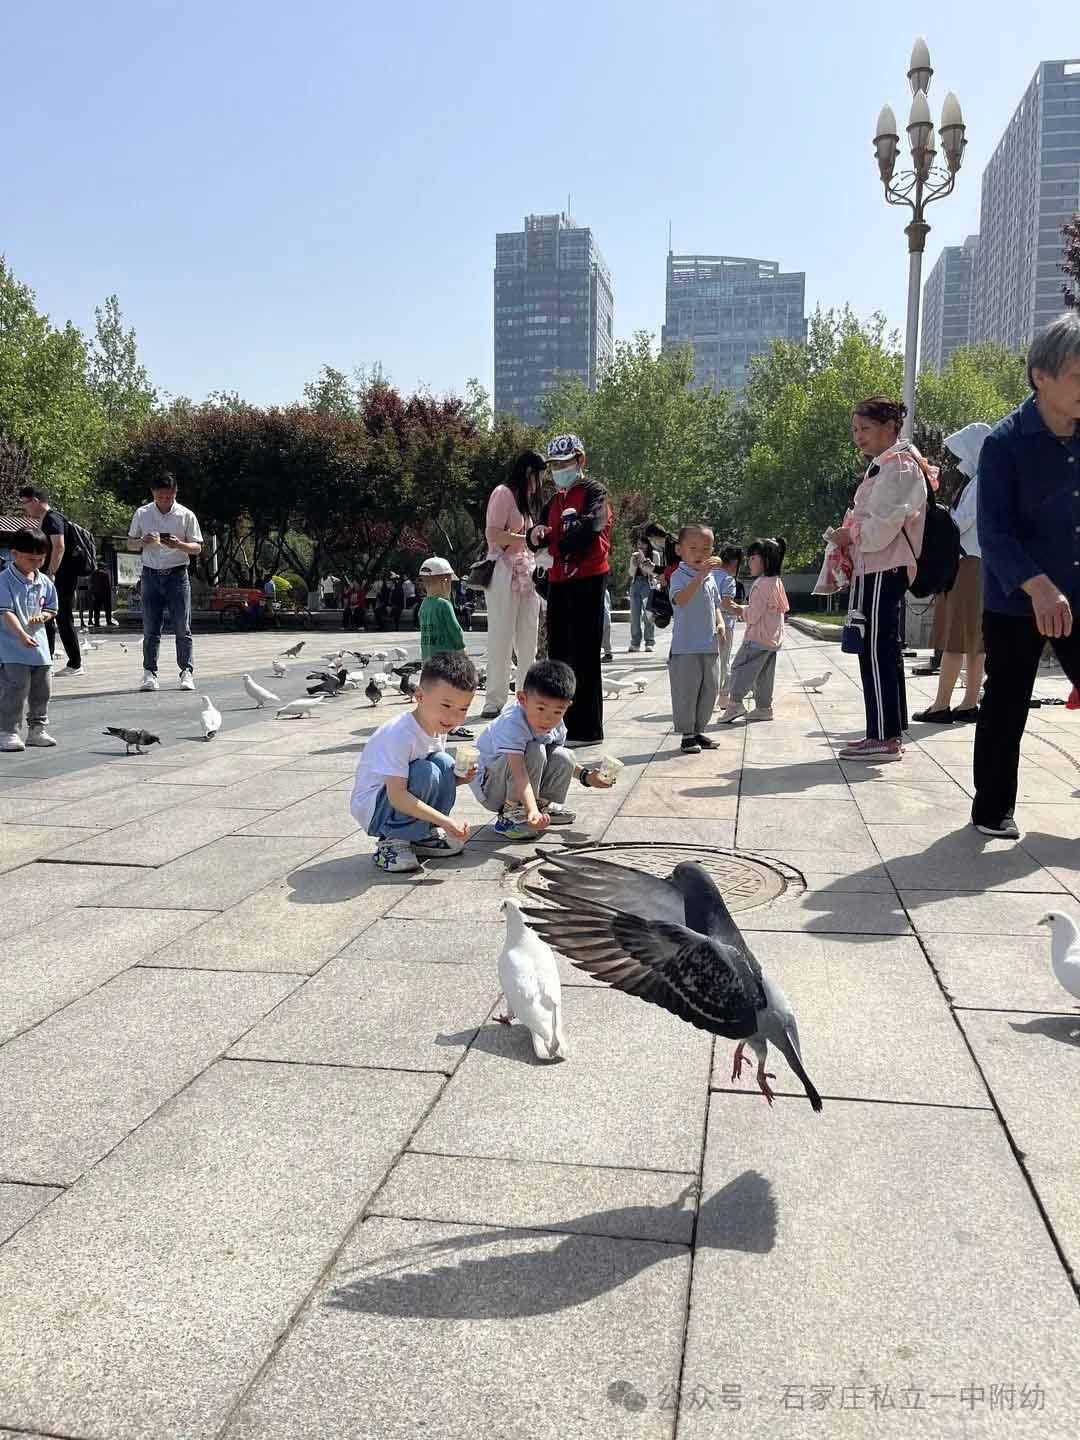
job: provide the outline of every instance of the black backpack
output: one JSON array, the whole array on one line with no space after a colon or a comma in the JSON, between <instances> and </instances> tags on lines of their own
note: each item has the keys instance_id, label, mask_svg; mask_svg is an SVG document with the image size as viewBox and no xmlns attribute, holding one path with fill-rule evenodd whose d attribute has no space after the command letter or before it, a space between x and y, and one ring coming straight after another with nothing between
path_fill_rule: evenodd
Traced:
<instances>
[{"instance_id":1,"label":"black backpack","mask_svg":"<svg viewBox=\"0 0 1080 1440\"><path fill-rule=\"evenodd\" d=\"M673 606L667 591L656 587L651 591L646 608L650 613L657 627L664 628L671 622L673 614Z\"/></svg>"},{"instance_id":2,"label":"black backpack","mask_svg":"<svg viewBox=\"0 0 1080 1440\"><path fill-rule=\"evenodd\" d=\"M937 503L928 479L926 485L927 499L923 540L921 554L916 558L905 528L903 532L916 564L916 576L907 589L917 598L928 598L951 591L957 576L961 555L960 534L954 518L944 506Z\"/></svg>"},{"instance_id":3,"label":"black backpack","mask_svg":"<svg viewBox=\"0 0 1080 1440\"><path fill-rule=\"evenodd\" d=\"M91 534L83 527L65 517L61 517L64 521L64 535L65 547L61 567L71 574L78 576L91 574L97 566L97 555L95 543Z\"/></svg>"}]
</instances>

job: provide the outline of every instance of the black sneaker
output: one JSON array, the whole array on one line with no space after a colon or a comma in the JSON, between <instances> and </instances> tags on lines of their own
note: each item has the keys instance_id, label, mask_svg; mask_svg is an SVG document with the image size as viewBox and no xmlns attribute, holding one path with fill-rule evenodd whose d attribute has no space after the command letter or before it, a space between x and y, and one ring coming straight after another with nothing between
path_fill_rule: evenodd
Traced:
<instances>
[{"instance_id":1,"label":"black sneaker","mask_svg":"<svg viewBox=\"0 0 1080 1440\"><path fill-rule=\"evenodd\" d=\"M994 838L1020 840L1020 832L1014 818L1013 812L1009 811L997 824L979 822L972 817L972 822L979 833Z\"/></svg>"},{"instance_id":2,"label":"black sneaker","mask_svg":"<svg viewBox=\"0 0 1080 1440\"><path fill-rule=\"evenodd\" d=\"M688 754L696 754L701 753L702 746L699 742L699 737L693 736L684 736L681 742L681 753Z\"/></svg>"},{"instance_id":3,"label":"black sneaker","mask_svg":"<svg viewBox=\"0 0 1080 1440\"><path fill-rule=\"evenodd\" d=\"M716 748L718 747L715 741L703 734L699 734L694 737L700 749L709 750Z\"/></svg>"}]
</instances>

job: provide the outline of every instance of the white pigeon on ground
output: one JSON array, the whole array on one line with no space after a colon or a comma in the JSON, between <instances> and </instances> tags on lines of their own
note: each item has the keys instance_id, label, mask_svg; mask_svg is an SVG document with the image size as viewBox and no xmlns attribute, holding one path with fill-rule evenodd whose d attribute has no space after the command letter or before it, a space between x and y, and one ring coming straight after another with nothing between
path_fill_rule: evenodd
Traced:
<instances>
[{"instance_id":1,"label":"white pigeon on ground","mask_svg":"<svg viewBox=\"0 0 1080 1440\"><path fill-rule=\"evenodd\" d=\"M803 682L804 689L810 690L816 693L820 693L820 691L831 677L832 672L829 671L820 676L804 680Z\"/></svg>"},{"instance_id":2,"label":"white pigeon on ground","mask_svg":"<svg viewBox=\"0 0 1080 1440\"><path fill-rule=\"evenodd\" d=\"M1051 932L1051 968L1056 981L1075 999L1080 1000L1080 931L1072 918L1060 911L1050 911L1042 917L1038 923L1049 927Z\"/></svg>"},{"instance_id":3,"label":"white pigeon on ground","mask_svg":"<svg viewBox=\"0 0 1080 1440\"><path fill-rule=\"evenodd\" d=\"M200 698L204 701L201 717L206 741L212 740L222 727L222 717L220 713L214 706L209 696L203 694Z\"/></svg>"},{"instance_id":4,"label":"white pigeon on ground","mask_svg":"<svg viewBox=\"0 0 1080 1440\"><path fill-rule=\"evenodd\" d=\"M628 679L606 675L602 675L602 690L605 697L618 698L631 693L641 693L645 687L645 681L634 679Z\"/></svg>"},{"instance_id":5,"label":"white pigeon on ground","mask_svg":"<svg viewBox=\"0 0 1080 1440\"><path fill-rule=\"evenodd\" d=\"M280 704L280 698L254 681L250 674L246 673L242 677L243 686L247 694L255 700L258 708L262 708L269 703Z\"/></svg>"},{"instance_id":6,"label":"white pigeon on ground","mask_svg":"<svg viewBox=\"0 0 1080 1440\"><path fill-rule=\"evenodd\" d=\"M498 959L498 975L501 992L507 1003L507 1013L496 1017L500 1023L509 1024L518 1019L529 1029L535 1055L541 1059L567 1058L569 1054L562 1029L562 1011L561 988L557 964L550 946L536 935L525 922L518 901L508 897L500 905L506 916L506 936L503 950Z\"/></svg>"},{"instance_id":7,"label":"white pigeon on ground","mask_svg":"<svg viewBox=\"0 0 1080 1440\"><path fill-rule=\"evenodd\" d=\"M274 658L271 663L272 667L272 671L275 677L280 678L284 677L287 671L287 667L279 658Z\"/></svg>"},{"instance_id":8,"label":"white pigeon on ground","mask_svg":"<svg viewBox=\"0 0 1080 1440\"><path fill-rule=\"evenodd\" d=\"M326 698L326 694L319 694L314 696L300 698L280 706L276 712L276 718L302 718L310 716L311 711L319 706Z\"/></svg>"},{"instance_id":9,"label":"white pigeon on ground","mask_svg":"<svg viewBox=\"0 0 1080 1440\"><path fill-rule=\"evenodd\" d=\"M524 912L535 931L581 969L612 986L662 1008L702 1030L737 1041L731 1080L739 1080L747 1046L757 1055L757 1084L771 1105L774 1097L766 1067L769 1041L779 1049L799 1079L814 1111L821 1111L823 1103L803 1066L797 1022L790 1003L753 956L711 875L698 863L679 863L667 879L578 854L551 854L538 871L544 886L526 882L527 891L551 908L528 907Z\"/></svg>"},{"instance_id":10,"label":"white pigeon on ground","mask_svg":"<svg viewBox=\"0 0 1080 1440\"><path fill-rule=\"evenodd\" d=\"M380 671L371 671L368 677L370 683L374 683L379 689L386 689L390 683L390 677L386 672Z\"/></svg>"},{"instance_id":11,"label":"white pigeon on ground","mask_svg":"<svg viewBox=\"0 0 1080 1440\"><path fill-rule=\"evenodd\" d=\"M372 653L371 658L372 661L381 663L386 661L389 657L388 652L380 650Z\"/></svg>"},{"instance_id":12,"label":"white pigeon on ground","mask_svg":"<svg viewBox=\"0 0 1080 1440\"><path fill-rule=\"evenodd\" d=\"M388 658L392 658L401 661L405 661L409 658L408 651L400 647L392 647L388 653Z\"/></svg>"}]
</instances>

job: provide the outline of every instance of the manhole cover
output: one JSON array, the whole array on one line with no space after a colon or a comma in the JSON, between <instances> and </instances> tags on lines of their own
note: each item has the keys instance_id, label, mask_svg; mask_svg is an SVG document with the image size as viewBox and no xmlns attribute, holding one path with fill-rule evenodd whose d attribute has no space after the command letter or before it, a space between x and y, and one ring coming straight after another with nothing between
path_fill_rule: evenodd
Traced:
<instances>
[{"instance_id":1,"label":"manhole cover","mask_svg":"<svg viewBox=\"0 0 1080 1440\"><path fill-rule=\"evenodd\" d=\"M731 912L748 910L775 900L790 887L803 888L802 876L792 868L774 860L745 854L686 845L643 842L575 847L572 852L559 852L562 856L582 854L665 877L680 863L696 861L714 878ZM528 885L541 892L546 885L538 871L544 860L540 858L526 865L514 876L514 883L523 890Z\"/></svg>"}]
</instances>

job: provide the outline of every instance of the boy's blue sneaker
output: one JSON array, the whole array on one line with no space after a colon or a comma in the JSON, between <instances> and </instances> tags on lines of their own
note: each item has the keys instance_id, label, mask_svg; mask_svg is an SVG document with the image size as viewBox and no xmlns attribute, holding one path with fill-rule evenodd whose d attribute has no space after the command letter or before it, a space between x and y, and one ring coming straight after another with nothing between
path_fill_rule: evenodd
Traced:
<instances>
[{"instance_id":1,"label":"boy's blue sneaker","mask_svg":"<svg viewBox=\"0 0 1080 1440\"><path fill-rule=\"evenodd\" d=\"M422 868L419 860L409 844L396 844L388 840L380 839L372 861L376 867L387 873L397 873L414 872Z\"/></svg>"},{"instance_id":2,"label":"boy's blue sneaker","mask_svg":"<svg viewBox=\"0 0 1080 1440\"><path fill-rule=\"evenodd\" d=\"M536 838L539 832L535 830L526 823L524 807L507 805L500 813L494 827L494 832L499 838L514 841L524 841Z\"/></svg>"},{"instance_id":3,"label":"boy's blue sneaker","mask_svg":"<svg viewBox=\"0 0 1080 1440\"><path fill-rule=\"evenodd\" d=\"M436 859L447 858L461 854L465 847L465 842L448 836L441 828L433 827L428 835L422 839L411 841L411 848L414 854L425 859Z\"/></svg>"}]
</instances>

